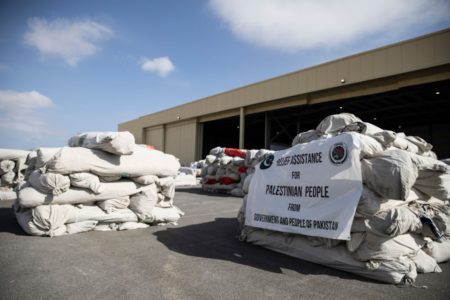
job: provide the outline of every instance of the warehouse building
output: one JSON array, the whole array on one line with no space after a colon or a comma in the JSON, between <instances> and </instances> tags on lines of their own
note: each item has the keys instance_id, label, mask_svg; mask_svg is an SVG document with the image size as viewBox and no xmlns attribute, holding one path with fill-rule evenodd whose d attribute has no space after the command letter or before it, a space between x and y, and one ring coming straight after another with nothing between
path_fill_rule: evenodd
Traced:
<instances>
[{"instance_id":1,"label":"warehouse building","mask_svg":"<svg viewBox=\"0 0 450 300\"><path fill-rule=\"evenodd\" d=\"M179 158L182 164L186 165L205 156L211 148L218 146L252 149L280 149L289 147L296 133L315 128L325 116L342 112L353 113L364 121L372 123L382 128L421 137L434 145L433 149L440 158L450 158L450 29L441 31L325 63L211 96L119 124L119 131L127 130L134 134L137 143L151 144L157 149L173 154Z\"/></svg>"}]
</instances>

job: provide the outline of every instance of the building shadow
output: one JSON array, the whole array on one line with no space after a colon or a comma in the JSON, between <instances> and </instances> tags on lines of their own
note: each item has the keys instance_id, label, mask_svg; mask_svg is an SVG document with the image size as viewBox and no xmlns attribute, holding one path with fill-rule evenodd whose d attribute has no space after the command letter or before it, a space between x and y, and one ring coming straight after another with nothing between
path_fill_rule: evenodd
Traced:
<instances>
[{"instance_id":1,"label":"building shadow","mask_svg":"<svg viewBox=\"0 0 450 300\"><path fill-rule=\"evenodd\" d=\"M236 218L216 218L214 221L181 227L169 228L165 230L154 232L153 235L170 250L184 255L228 261L275 273L283 273L283 269L288 269L304 275L327 275L343 279L382 284L384 283L373 280L335 269L309 262L282 254L254 245L244 242L239 241L238 238L240 232Z\"/></svg>"},{"instance_id":2,"label":"building shadow","mask_svg":"<svg viewBox=\"0 0 450 300\"><path fill-rule=\"evenodd\" d=\"M187 193L200 195L204 195L210 197L224 197L229 198L227 197L234 198L243 198L241 197L237 197L227 193L226 191L221 192L215 191L207 191L203 190L201 186L195 185L197 186L180 186L176 187L176 192L182 192Z\"/></svg>"},{"instance_id":3,"label":"building shadow","mask_svg":"<svg viewBox=\"0 0 450 300\"><path fill-rule=\"evenodd\" d=\"M17 221L13 210L12 207L0 207L0 232L5 232L10 233L16 235L27 235L22 229Z\"/></svg>"}]
</instances>

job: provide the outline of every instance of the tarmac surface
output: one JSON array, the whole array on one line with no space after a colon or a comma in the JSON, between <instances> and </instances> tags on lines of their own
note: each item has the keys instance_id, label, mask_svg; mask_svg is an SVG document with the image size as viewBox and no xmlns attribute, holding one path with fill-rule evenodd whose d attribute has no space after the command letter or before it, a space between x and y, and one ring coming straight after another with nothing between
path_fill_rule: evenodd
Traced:
<instances>
[{"instance_id":1,"label":"tarmac surface","mask_svg":"<svg viewBox=\"0 0 450 300\"><path fill-rule=\"evenodd\" d=\"M206 193L196 186L195 188L178 188L174 202L187 214L180 219L178 226L158 226L142 229L117 232L90 232L54 238L28 236L21 229L15 219L10 202L0 202L0 299L306 299L450 299L450 263L440 264L443 273L419 274L415 284L429 288L400 287L375 281L290 257L256 246L238 241L237 237L239 233L236 215L243 199L225 195Z\"/></svg>"}]
</instances>

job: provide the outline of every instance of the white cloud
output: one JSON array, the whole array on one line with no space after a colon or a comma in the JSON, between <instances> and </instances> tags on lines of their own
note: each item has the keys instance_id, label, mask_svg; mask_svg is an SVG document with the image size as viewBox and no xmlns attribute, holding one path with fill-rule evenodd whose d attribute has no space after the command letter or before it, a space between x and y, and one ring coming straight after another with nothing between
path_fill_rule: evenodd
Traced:
<instances>
[{"instance_id":1,"label":"white cloud","mask_svg":"<svg viewBox=\"0 0 450 300\"><path fill-rule=\"evenodd\" d=\"M402 31L412 26L423 26L445 21L450 18L450 5L448 0L379 0L375 1L367 0L265 0L210 0L209 4L212 9L231 29L234 34L244 41L260 46L287 51L295 51L320 47L335 47L345 43L349 43L372 34L394 34Z\"/></svg>"},{"instance_id":2,"label":"white cloud","mask_svg":"<svg viewBox=\"0 0 450 300\"><path fill-rule=\"evenodd\" d=\"M33 18L28 21L29 30L25 33L24 38L25 44L35 47L43 55L54 56L64 59L70 66L75 66L83 59L96 53L99 49L99 43L112 37L114 32L107 26L90 20L72 21L65 19L58 19L53 21L49 21L39 18Z\"/></svg>"},{"instance_id":3,"label":"white cloud","mask_svg":"<svg viewBox=\"0 0 450 300\"><path fill-rule=\"evenodd\" d=\"M39 113L39 109L53 107L54 105L51 99L43 95L36 91L26 92L20 92L9 90L0 90L0 130L9 132L13 131L22 133L43 135L44 134L48 134L53 131L47 129L46 125L43 118Z\"/></svg>"},{"instance_id":4,"label":"white cloud","mask_svg":"<svg viewBox=\"0 0 450 300\"><path fill-rule=\"evenodd\" d=\"M142 70L150 72L154 72L156 73L161 77L165 77L175 69L174 65L171 61L169 57L161 57L152 59L144 58L141 61L141 66Z\"/></svg>"}]
</instances>

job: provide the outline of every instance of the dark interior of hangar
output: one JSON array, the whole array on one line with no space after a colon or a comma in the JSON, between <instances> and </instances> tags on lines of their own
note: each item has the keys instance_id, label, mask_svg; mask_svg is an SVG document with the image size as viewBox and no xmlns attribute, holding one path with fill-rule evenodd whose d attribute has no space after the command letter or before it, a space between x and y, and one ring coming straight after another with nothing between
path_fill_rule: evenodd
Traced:
<instances>
[{"instance_id":1,"label":"dark interior of hangar","mask_svg":"<svg viewBox=\"0 0 450 300\"><path fill-rule=\"evenodd\" d=\"M239 116L233 117L203 123L203 137L202 156L203 158L209 153L210 149L218 146L222 147L239 148Z\"/></svg>"},{"instance_id":2,"label":"dark interior of hangar","mask_svg":"<svg viewBox=\"0 0 450 300\"><path fill-rule=\"evenodd\" d=\"M384 129L396 132L403 132L407 135L418 136L426 140L434 146L433 151L441 158L450 158L450 82L449 80L422 85L402 88L394 91L312 105L306 105L250 115L245 117L245 148L252 149L270 148L276 150L290 147L292 141L296 134L316 127L322 119L329 115L345 112L354 114L365 122L369 122ZM239 147L239 117L225 119L204 123L203 150L203 158L214 146L233 147Z\"/></svg>"}]
</instances>

